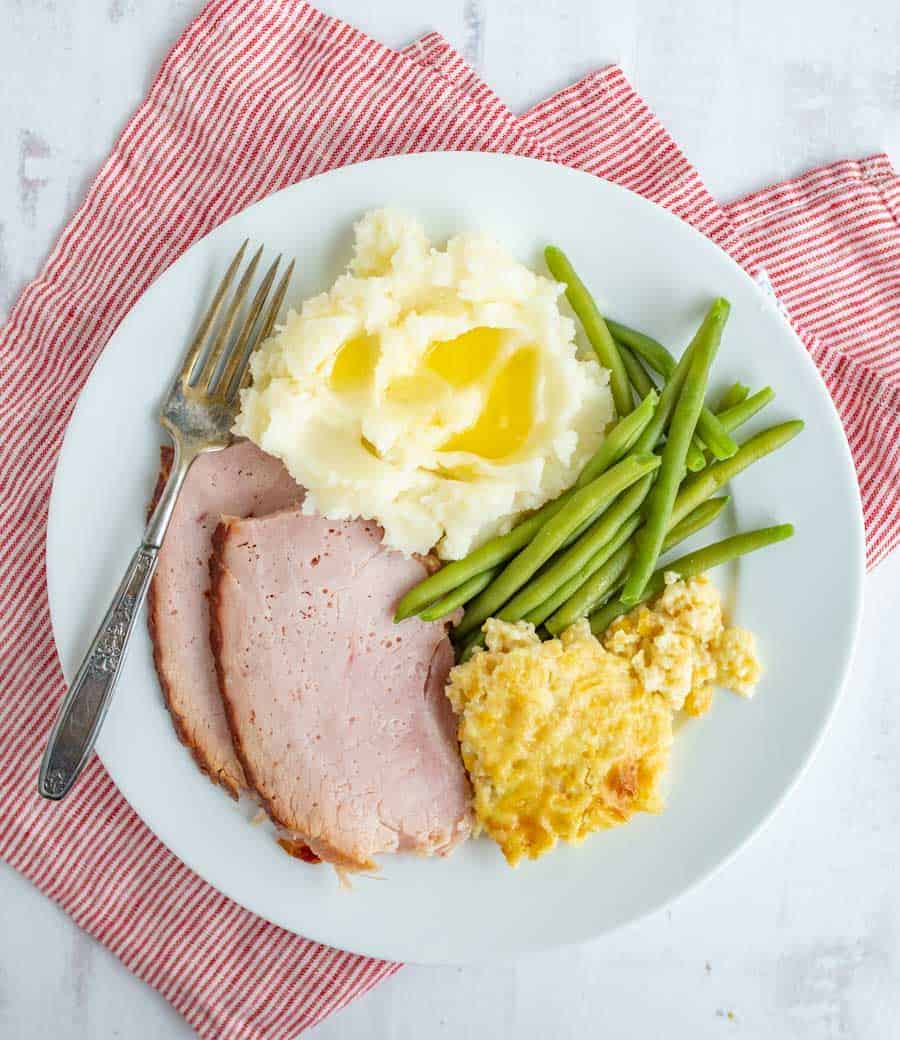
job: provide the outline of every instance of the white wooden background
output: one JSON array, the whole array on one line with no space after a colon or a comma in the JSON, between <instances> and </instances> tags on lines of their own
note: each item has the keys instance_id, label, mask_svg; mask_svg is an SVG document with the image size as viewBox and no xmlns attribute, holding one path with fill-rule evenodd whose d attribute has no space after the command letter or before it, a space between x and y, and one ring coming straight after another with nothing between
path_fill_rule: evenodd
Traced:
<instances>
[{"instance_id":1,"label":"white wooden background","mask_svg":"<svg viewBox=\"0 0 900 1040\"><path fill-rule=\"evenodd\" d=\"M409 968L308 1035L318 1040L515 1037L519 1040L592 1037L679 1040L737 1037L783 1040L892 1040L900 1035L900 563L899 552L868 579L862 639L843 702L817 760L776 818L733 863L674 907L591 946L473 969ZM598 65L618 60L720 197L731 198L822 162L887 149L900 159L900 15L896 0L695 0L561 0L330 0L322 5L396 47L435 27L461 48L513 108L522 108ZM177 34L200 7L200 0L0 0L0 321L23 284L33 276ZM166 1039L190 1034L172 1009L11 870L0 863L0 1037L6 1040Z\"/></svg>"}]
</instances>

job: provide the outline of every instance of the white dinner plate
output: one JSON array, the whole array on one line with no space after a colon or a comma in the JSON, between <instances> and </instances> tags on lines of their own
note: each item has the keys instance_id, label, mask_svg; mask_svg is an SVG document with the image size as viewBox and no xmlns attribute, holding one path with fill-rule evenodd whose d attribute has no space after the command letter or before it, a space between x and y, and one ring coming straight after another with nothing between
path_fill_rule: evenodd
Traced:
<instances>
[{"instance_id":1,"label":"white dinner plate","mask_svg":"<svg viewBox=\"0 0 900 1040\"><path fill-rule=\"evenodd\" d=\"M326 288L347 262L353 222L367 209L391 204L419 216L436 240L469 228L489 232L537 269L546 242L563 246L607 313L681 350L713 296L726 295L733 307L715 369L716 390L737 379L756 389L770 383L778 397L747 429L803 417L806 431L785 448L746 471L732 484L732 501L716 528L696 536L692 544L776 522L794 522L796 536L716 573L735 621L756 631L766 673L753 702L720 691L708 717L681 725L674 749L666 810L510 870L490 840L471 840L444 860L385 856L380 877L355 879L352 890L342 889L332 869L293 861L224 794L201 775L174 732L157 686L145 624L138 624L118 691L97 748L103 762L133 808L172 851L207 881L246 907L283 927L345 949L414 962L463 962L590 939L669 902L718 867L761 826L797 778L821 738L847 672L860 614L864 540L858 492L850 454L834 407L812 361L773 303L731 259L687 224L631 192L583 173L532 160L490 155L447 153L390 158L357 165L299 183L248 208L196 244L153 284L119 327L93 370L68 427L55 479L48 530L48 580L54 632L64 671L69 680L139 538L164 435L154 416L201 312L232 254L245 236L298 259L291 303Z\"/></svg>"}]
</instances>

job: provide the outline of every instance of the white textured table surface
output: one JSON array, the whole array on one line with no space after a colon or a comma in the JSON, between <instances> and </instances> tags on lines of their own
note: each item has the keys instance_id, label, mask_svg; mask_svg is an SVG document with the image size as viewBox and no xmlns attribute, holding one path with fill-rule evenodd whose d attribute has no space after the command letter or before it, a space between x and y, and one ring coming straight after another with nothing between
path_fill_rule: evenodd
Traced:
<instances>
[{"instance_id":1,"label":"white textured table surface","mask_svg":"<svg viewBox=\"0 0 900 1040\"><path fill-rule=\"evenodd\" d=\"M771 1040L890 1040L900 1035L900 896L896 856L900 841L900 553L867 580L864 628L845 696L822 750L786 805L750 847L711 881L668 910L591 946L474 969L409 968L308 1035L317 1039L399 1040L412 1037L643 1038L767 1037ZM617 60L701 171L714 194L727 199L830 160L886 149L900 157L900 21L895 0L870 0L854 5L818 0L731 0L724 3L568 0L557 5L535 0L332 0L321 5L397 47L433 27L459 46L514 109L524 107L594 67ZM0 319L40 264L178 32L201 6L194 0L0 0ZM190 1030L168 1006L16 874L0 863L0 1037L11 1040L185 1037Z\"/></svg>"}]
</instances>

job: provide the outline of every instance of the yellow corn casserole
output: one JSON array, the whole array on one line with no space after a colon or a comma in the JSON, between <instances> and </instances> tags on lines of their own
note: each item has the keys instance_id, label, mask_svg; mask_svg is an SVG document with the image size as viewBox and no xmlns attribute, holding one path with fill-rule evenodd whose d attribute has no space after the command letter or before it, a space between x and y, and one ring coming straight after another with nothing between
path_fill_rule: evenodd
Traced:
<instances>
[{"instance_id":1,"label":"yellow corn casserole","mask_svg":"<svg viewBox=\"0 0 900 1040\"><path fill-rule=\"evenodd\" d=\"M463 759L472 781L477 822L498 843L511 866L523 857L536 858L562 840L578 843L595 830L625 822L637 811L656 812L662 808L660 781L667 764L672 735L672 714L665 697L644 691L627 662L605 650L584 621L572 626L558 639L541 643L531 625L490 620L486 624L486 649L451 671L447 692L459 719L458 733Z\"/></svg>"},{"instance_id":2,"label":"yellow corn casserole","mask_svg":"<svg viewBox=\"0 0 900 1040\"><path fill-rule=\"evenodd\" d=\"M451 671L446 692L458 717L458 734L463 760L472 781L477 825L496 840L511 866L524 857L535 859L559 841L580 842L591 832L626 822L636 813L662 811L661 784L669 759L674 711L703 715L711 704L714 682L749 695L761 672L751 632L724 626L719 592L704 575L684 582L671 575L661 596L616 620L600 641L591 634L587 621L577 622L557 639L541 642L532 625L489 619L485 625L485 648Z\"/></svg>"}]
</instances>

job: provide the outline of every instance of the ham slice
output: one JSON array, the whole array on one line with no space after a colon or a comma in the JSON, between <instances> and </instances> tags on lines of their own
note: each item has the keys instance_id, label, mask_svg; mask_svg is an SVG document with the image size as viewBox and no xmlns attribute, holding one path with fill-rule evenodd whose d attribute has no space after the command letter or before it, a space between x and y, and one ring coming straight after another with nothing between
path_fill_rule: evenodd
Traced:
<instances>
[{"instance_id":1,"label":"ham slice","mask_svg":"<svg viewBox=\"0 0 900 1040\"><path fill-rule=\"evenodd\" d=\"M384 548L375 523L327 520L294 509L260 518L224 520L215 533L210 568L211 639L220 688L235 748L247 779L275 823L327 861L349 869L371 868L378 854L407 850L428 854L446 854L471 831L470 788L458 751L453 713L443 688L454 659L444 624L413 620L395 627L391 613L398 598L427 573L427 563Z\"/></svg>"},{"instance_id":2,"label":"ham slice","mask_svg":"<svg viewBox=\"0 0 900 1040\"><path fill-rule=\"evenodd\" d=\"M236 798L246 785L243 772L236 756L218 690L214 664L209 645L209 563L213 534L223 514L238 516L261 515L299 504L304 495L279 460L266 454L249 441L240 441L219 452L202 455L192 465L175 507L148 596L148 618L156 668L170 714L180 739L189 747L200 768ZM171 449L163 449L159 492L171 466Z\"/></svg>"}]
</instances>

